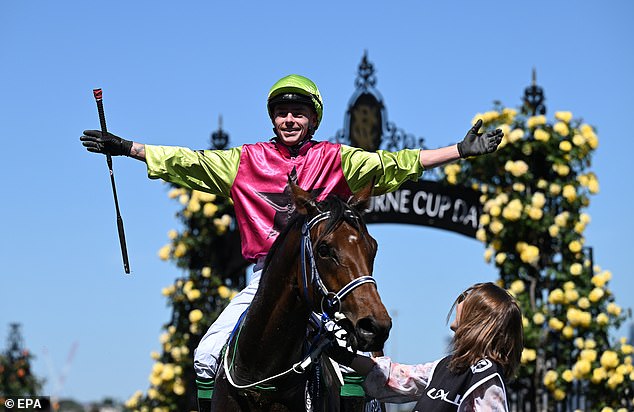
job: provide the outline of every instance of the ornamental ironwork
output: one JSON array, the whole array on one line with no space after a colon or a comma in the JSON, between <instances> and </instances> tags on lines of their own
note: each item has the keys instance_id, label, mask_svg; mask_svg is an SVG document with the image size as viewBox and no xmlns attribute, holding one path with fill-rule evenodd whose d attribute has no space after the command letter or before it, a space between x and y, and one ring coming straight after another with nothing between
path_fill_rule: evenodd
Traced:
<instances>
[{"instance_id":1,"label":"ornamental ironwork","mask_svg":"<svg viewBox=\"0 0 634 412\"><path fill-rule=\"evenodd\" d=\"M523 105L522 110L525 114L536 115L545 115L546 111L546 106L544 105L545 97L544 92L542 88L536 84L536 71L537 70L533 69L532 74L532 84L525 89L523 99Z\"/></svg>"},{"instance_id":2,"label":"ornamental ironwork","mask_svg":"<svg viewBox=\"0 0 634 412\"><path fill-rule=\"evenodd\" d=\"M377 81L373 64L368 59L366 50L358 67L358 75L355 81L356 90L350 99L344 122L344 128L337 131L334 137L329 140L362 148L369 151L375 151L381 148L392 151L410 148L425 148L424 138L416 136L397 127L395 123L388 121L387 112L381 95L375 86Z\"/></svg>"},{"instance_id":3,"label":"ornamental ironwork","mask_svg":"<svg viewBox=\"0 0 634 412\"><path fill-rule=\"evenodd\" d=\"M220 115L218 122L218 129L212 133L210 137L211 141L211 149L221 150L226 148L228 144L229 140L229 135L222 130L222 115Z\"/></svg>"}]
</instances>

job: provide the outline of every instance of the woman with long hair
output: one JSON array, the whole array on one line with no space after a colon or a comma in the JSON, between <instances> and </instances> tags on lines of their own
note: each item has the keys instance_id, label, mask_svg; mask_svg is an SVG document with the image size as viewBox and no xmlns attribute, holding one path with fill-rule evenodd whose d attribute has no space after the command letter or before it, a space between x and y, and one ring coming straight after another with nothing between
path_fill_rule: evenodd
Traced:
<instances>
[{"instance_id":1,"label":"woman with long hair","mask_svg":"<svg viewBox=\"0 0 634 412\"><path fill-rule=\"evenodd\" d=\"M455 332L450 347L449 355L436 361L413 365L398 364L385 357L372 358L354 354L338 346L329 349L328 354L335 360L354 369L359 373L366 376L364 386L368 395L389 403L404 403L417 401L414 411L508 411L506 392L506 382L514 376L519 365L523 346L522 314L516 301L507 291L492 283L477 283L460 294L453 304L448 316L448 321L455 308L455 318L449 327Z\"/></svg>"}]
</instances>

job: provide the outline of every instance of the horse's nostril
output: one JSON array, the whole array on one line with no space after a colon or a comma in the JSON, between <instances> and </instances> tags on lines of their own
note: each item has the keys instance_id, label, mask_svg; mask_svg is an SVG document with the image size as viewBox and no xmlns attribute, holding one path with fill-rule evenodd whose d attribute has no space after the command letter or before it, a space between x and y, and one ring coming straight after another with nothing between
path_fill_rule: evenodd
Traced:
<instances>
[{"instance_id":1,"label":"horse's nostril","mask_svg":"<svg viewBox=\"0 0 634 412\"><path fill-rule=\"evenodd\" d=\"M358 349L367 351L374 350L381 350L385 341L387 340L391 326L390 322L385 323L377 322L374 318L366 317L357 321L355 329L355 334L358 339L359 348Z\"/></svg>"},{"instance_id":2,"label":"horse's nostril","mask_svg":"<svg viewBox=\"0 0 634 412\"><path fill-rule=\"evenodd\" d=\"M366 339L372 339L376 336L378 329L376 323L373 319L369 318L361 318L357 323L357 332Z\"/></svg>"}]
</instances>

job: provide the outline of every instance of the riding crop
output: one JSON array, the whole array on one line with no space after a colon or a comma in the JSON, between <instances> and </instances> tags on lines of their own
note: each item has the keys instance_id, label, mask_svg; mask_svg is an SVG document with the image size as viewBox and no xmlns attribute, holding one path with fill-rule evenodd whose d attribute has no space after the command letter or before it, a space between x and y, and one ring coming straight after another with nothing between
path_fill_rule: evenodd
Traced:
<instances>
[{"instance_id":1,"label":"riding crop","mask_svg":"<svg viewBox=\"0 0 634 412\"><path fill-rule=\"evenodd\" d=\"M106 152L106 158L110 176L115 206L118 232L125 274L130 274L129 264L126 243L123 222L120 212L117 195L112 163L112 158L110 154ZM102 134L103 136L107 136L107 130L102 98L102 89L93 89L93 93L97 104Z\"/></svg>"}]
</instances>

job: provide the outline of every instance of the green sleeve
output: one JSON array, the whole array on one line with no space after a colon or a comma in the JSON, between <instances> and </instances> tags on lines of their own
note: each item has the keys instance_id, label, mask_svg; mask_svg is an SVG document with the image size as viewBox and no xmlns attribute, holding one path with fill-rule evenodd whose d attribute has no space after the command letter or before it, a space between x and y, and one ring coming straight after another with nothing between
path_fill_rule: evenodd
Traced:
<instances>
[{"instance_id":1,"label":"green sleeve","mask_svg":"<svg viewBox=\"0 0 634 412\"><path fill-rule=\"evenodd\" d=\"M148 177L154 179L160 178L164 180L184 187L229 197L231 188L237 173L240 160L241 147L224 150L214 150L194 151L183 147L145 145L146 158Z\"/></svg>"},{"instance_id":2,"label":"green sleeve","mask_svg":"<svg viewBox=\"0 0 634 412\"><path fill-rule=\"evenodd\" d=\"M375 152L370 152L348 146L342 144L341 151L343 172L351 190L355 193L362 189L373 179L375 180L374 187L374 194L378 195L396 190L406 180L416 181L423 174L423 168L419 160L420 149L406 149L394 152L379 150Z\"/></svg>"}]
</instances>

